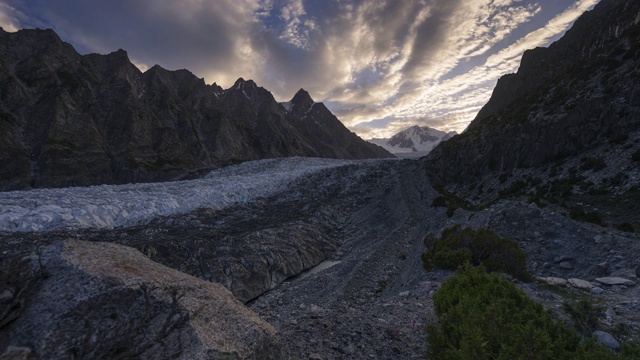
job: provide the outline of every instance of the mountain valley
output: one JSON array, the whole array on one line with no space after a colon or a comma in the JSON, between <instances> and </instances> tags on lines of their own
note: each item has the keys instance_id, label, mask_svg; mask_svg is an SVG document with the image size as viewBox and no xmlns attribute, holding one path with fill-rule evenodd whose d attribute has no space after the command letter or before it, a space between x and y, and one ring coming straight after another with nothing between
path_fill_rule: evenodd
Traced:
<instances>
[{"instance_id":1,"label":"mountain valley","mask_svg":"<svg viewBox=\"0 0 640 360\"><path fill-rule=\"evenodd\" d=\"M388 139L382 139L378 138L368 140L369 142L382 147L386 150L401 158L419 158L426 155L432 150L441 142L445 141L458 134L454 131L446 132L430 128L426 126L421 126L415 125L397 133Z\"/></svg>"},{"instance_id":2,"label":"mountain valley","mask_svg":"<svg viewBox=\"0 0 640 360\"><path fill-rule=\"evenodd\" d=\"M444 323L436 304L447 281L458 275L450 267L428 267L427 253L457 228L493 234L491 239L510 239L522 254L527 277L502 274L511 284L535 301L556 324L579 332L588 346L603 350L613 359L634 359L633 346L640 342L640 87L640 3L634 0L602 0L553 45L524 52L519 72L501 77L490 100L461 135L414 126L375 146L350 133L330 111L301 88L289 102L277 103L269 91L241 78L229 89L207 84L186 70L168 71L157 66L141 73L122 50L108 55L79 55L48 29L0 34L0 132L7 141L0 145L0 185L0 213L0 353L3 359L93 358L190 359L424 359L429 348L425 326ZM461 245L439 261L471 257L471 251ZM409 149L418 159L397 154Z\"/></svg>"}]
</instances>

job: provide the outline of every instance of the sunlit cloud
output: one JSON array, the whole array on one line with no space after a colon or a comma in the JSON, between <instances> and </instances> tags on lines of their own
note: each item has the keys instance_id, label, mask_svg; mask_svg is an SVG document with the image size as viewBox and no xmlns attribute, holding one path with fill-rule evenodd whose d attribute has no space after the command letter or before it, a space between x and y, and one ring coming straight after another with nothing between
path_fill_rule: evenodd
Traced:
<instances>
[{"instance_id":1,"label":"sunlit cloud","mask_svg":"<svg viewBox=\"0 0 640 360\"><path fill-rule=\"evenodd\" d=\"M599 0L414 0L192 0L163 2L154 0L69 0L54 3L48 0L0 0L0 26L10 31L32 27L50 27L82 53L108 53L123 47L141 72L156 63L168 69L186 68L207 81L229 87L240 77L253 80L271 91L279 101L288 101L299 88L305 88L316 101L323 101L351 129L364 137L385 137L414 124L431 126L446 130L462 131L488 100L498 77L518 70L522 53L527 49L547 45L567 30L579 15L593 7Z\"/></svg>"}]
</instances>

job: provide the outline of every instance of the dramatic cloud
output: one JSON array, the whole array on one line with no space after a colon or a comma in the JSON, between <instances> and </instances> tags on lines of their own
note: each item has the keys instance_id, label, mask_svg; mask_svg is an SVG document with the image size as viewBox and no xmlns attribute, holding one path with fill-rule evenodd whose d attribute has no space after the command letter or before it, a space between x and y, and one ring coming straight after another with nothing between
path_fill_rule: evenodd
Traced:
<instances>
[{"instance_id":1,"label":"dramatic cloud","mask_svg":"<svg viewBox=\"0 0 640 360\"><path fill-rule=\"evenodd\" d=\"M133 62L143 70L157 63L168 69L186 68L208 81L228 87L239 77L250 78L273 92L277 100L286 101L300 88L306 88L317 101L324 101L345 124L365 138L387 136L414 124L435 126L444 130L463 130L490 96L497 80L501 75L516 71L522 54L526 49L547 45L564 33L578 16L595 5L599 0L560 0L554 1L528 0L215 0L158 1L154 0L29 0L0 0L0 25L8 31L29 27L51 27L82 53L94 52L107 53L122 48L128 51Z\"/></svg>"}]
</instances>

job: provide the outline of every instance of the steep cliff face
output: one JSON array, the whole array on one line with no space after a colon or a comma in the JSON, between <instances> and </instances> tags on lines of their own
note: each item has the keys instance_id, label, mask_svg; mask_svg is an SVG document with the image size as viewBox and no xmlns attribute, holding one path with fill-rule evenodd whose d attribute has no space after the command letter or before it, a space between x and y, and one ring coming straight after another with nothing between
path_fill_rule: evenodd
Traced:
<instances>
[{"instance_id":1,"label":"steep cliff face","mask_svg":"<svg viewBox=\"0 0 640 360\"><path fill-rule=\"evenodd\" d=\"M0 32L0 135L4 141L0 144L0 190L28 188L171 180L189 177L199 172L239 161L288 156L305 156L354 158L392 157L385 150L372 146L350 132L327 110L313 119L321 125L311 128L299 114L290 112L276 102L271 93L248 80L239 79L230 89L224 90L215 84L208 85L187 70L169 71L156 65L143 74L132 64L123 50L106 55L92 54L81 56L69 44L62 42L52 30L22 30L15 33ZM314 108L324 107L308 98Z\"/></svg>"},{"instance_id":2,"label":"steep cliff face","mask_svg":"<svg viewBox=\"0 0 640 360\"><path fill-rule=\"evenodd\" d=\"M547 48L539 48L525 52L518 73L504 76L499 80L491 98L465 132L438 146L423 162L434 179L442 184L467 183L475 178L491 174L508 172L516 168L534 167L552 163L560 158L580 154L586 150L609 144L615 144L621 138L633 138L640 128L640 26L640 2L628 0L603 0L593 10L582 15L562 38Z\"/></svg>"}]
</instances>

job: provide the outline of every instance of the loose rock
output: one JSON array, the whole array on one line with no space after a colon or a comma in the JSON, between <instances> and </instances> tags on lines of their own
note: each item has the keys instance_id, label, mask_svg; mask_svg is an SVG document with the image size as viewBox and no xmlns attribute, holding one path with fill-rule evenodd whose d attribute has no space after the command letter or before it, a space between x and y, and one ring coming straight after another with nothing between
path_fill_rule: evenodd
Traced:
<instances>
[{"instance_id":1,"label":"loose rock","mask_svg":"<svg viewBox=\"0 0 640 360\"><path fill-rule=\"evenodd\" d=\"M580 279L574 278L570 278L569 280L568 278L568 283L574 287L582 289L586 289L588 290L593 288L593 286L590 282Z\"/></svg>"},{"instance_id":2,"label":"loose rock","mask_svg":"<svg viewBox=\"0 0 640 360\"><path fill-rule=\"evenodd\" d=\"M631 280L619 277L605 277L601 278L597 278L594 280L602 284L609 285L617 285L634 286L635 282Z\"/></svg>"},{"instance_id":3,"label":"loose rock","mask_svg":"<svg viewBox=\"0 0 640 360\"><path fill-rule=\"evenodd\" d=\"M620 343L610 334L606 332L600 331L595 331L592 335L593 337L596 341L613 350L616 351L620 349Z\"/></svg>"}]
</instances>

